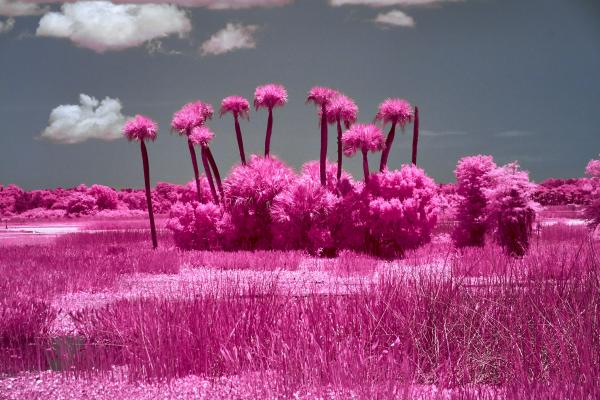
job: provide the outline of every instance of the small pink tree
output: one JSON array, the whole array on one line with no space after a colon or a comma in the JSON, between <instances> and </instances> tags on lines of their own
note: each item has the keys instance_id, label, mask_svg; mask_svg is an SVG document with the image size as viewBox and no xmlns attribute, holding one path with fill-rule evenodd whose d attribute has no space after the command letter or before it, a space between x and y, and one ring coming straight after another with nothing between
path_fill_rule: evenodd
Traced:
<instances>
[{"instance_id":1,"label":"small pink tree","mask_svg":"<svg viewBox=\"0 0 600 400\"><path fill-rule=\"evenodd\" d=\"M246 161L244 148L242 134L239 122L239 117L249 119L249 105L248 100L240 96L229 96L222 100L220 111L220 117L227 113L232 113L234 118L236 135L240 157L242 165L246 165Z\"/></svg>"},{"instance_id":2,"label":"small pink tree","mask_svg":"<svg viewBox=\"0 0 600 400\"><path fill-rule=\"evenodd\" d=\"M89 188L88 193L96 199L96 204L97 208L101 210L108 209L116 209L118 204L118 196L116 191L112 188L107 186L94 184Z\"/></svg>"},{"instance_id":3,"label":"small pink tree","mask_svg":"<svg viewBox=\"0 0 600 400\"><path fill-rule=\"evenodd\" d=\"M399 124L403 130L406 124L412 121L414 114L412 107L409 102L403 99L392 98L388 98L379 105L378 113L376 114L375 119L380 121L384 124L390 123L391 127L385 142L385 147L382 152L380 164L380 171L383 171L387 166L388 157L392 146L395 135L396 125Z\"/></svg>"},{"instance_id":4,"label":"small pink tree","mask_svg":"<svg viewBox=\"0 0 600 400\"><path fill-rule=\"evenodd\" d=\"M519 170L519 165L515 162L496 169L490 173L492 184L490 188L484 190L487 200L486 212L489 225L494 230L496 239L510 256L521 257L529 250L529 241L536 213L537 205L532 200L532 196L535 189L535 184L529 181L529 177L527 172Z\"/></svg>"},{"instance_id":5,"label":"small pink tree","mask_svg":"<svg viewBox=\"0 0 600 400\"><path fill-rule=\"evenodd\" d=\"M306 101L314 103L319 108L321 136L320 159L320 179L322 187L326 185L326 163L328 139L328 127L326 110L330 102L339 93L335 90L327 87L314 86L309 92Z\"/></svg>"},{"instance_id":6,"label":"small pink tree","mask_svg":"<svg viewBox=\"0 0 600 400\"><path fill-rule=\"evenodd\" d=\"M192 129L191 133L187 139L192 143L201 147L201 156L206 176L209 183L215 204L219 204L219 197L215 188L215 185L211 171L211 167L216 176L217 184L222 197L223 195L223 191L219 172L218 174L218 169L209 148L209 142L214 138L214 134L207 126L199 126Z\"/></svg>"},{"instance_id":7,"label":"small pink tree","mask_svg":"<svg viewBox=\"0 0 600 400\"><path fill-rule=\"evenodd\" d=\"M171 208L169 218L167 222L167 229L172 230L175 244L179 248L187 250L215 250L220 248L220 243L219 224L223 214L221 208L217 205L213 203L208 203L204 204L195 202L189 203L177 203Z\"/></svg>"},{"instance_id":8,"label":"small pink tree","mask_svg":"<svg viewBox=\"0 0 600 400\"><path fill-rule=\"evenodd\" d=\"M355 124L343 134L342 138L344 153L347 156L351 157L359 151L362 153L364 178L365 184L369 182L369 177L368 152L372 152L381 151L384 147L384 141L382 132L378 127L372 124Z\"/></svg>"},{"instance_id":9,"label":"small pink tree","mask_svg":"<svg viewBox=\"0 0 600 400\"><path fill-rule=\"evenodd\" d=\"M153 248L157 249L157 238L152 205L150 178L148 155L145 143L146 140L150 140L154 141L156 139L158 128L156 123L149 118L141 115L136 115L133 119L129 120L125 125L123 129L123 133L128 140L132 141L136 140L140 142L143 165L146 196L147 206L150 223L152 242Z\"/></svg>"},{"instance_id":10,"label":"small pink tree","mask_svg":"<svg viewBox=\"0 0 600 400\"><path fill-rule=\"evenodd\" d=\"M480 155L475 156L470 156L460 159L455 170L457 185L456 190L459 197L457 201L456 210L457 225L452 234L454 242L457 247L474 246L483 246L485 242L485 235L488 229L488 221L486 217L486 213L487 199L485 195L485 190L492 188L493 184L492 172L497 168L492 156Z\"/></svg>"},{"instance_id":11,"label":"small pink tree","mask_svg":"<svg viewBox=\"0 0 600 400\"><path fill-rule=\"evenodd\" d=\"M270 144L272 132L273 120L272 110L276 107L283 107L287 102L287 92L284 86L273 83L261 86L256 88L254 98L254 106L257 111L260 108L268 108L268 118L265 142L265 157L270 156Z\"/></svg>"},{"instance_id":12,"label":"small pink tree","mask_svg":"<svg viewBox=\"0 0 600 400\"><path fill-rule=\"evenodd\" d=\"M198 202L201 202L200 193L200 180L197 159L193 144L189 139L191 133L193 128L200 126L206 122L207 120L212 118L213 113L213 109L211 105L200 101L196 101L185 105L178 111L173 116L171 124L172 129L176 130L181 135L185 135L188 139L188 147L193 167L197 190L198 196Z\"/></svg>"},{"instance_id":13,"label":"small pink tree","mask_svg":"<svg viewBox=\"0 0 600 400\"><path fill-rule=\"evenodd\" d=\"M337 166L337 176L338 182L341 178L342 170L343 147L342 142L342 121L346 129L349 129L352 124L356 122L358 113L358 107L352 99L342 94L339 94L331 100L326 110L328 123L337 123L337 149L338 153Z\"/></svg>"}]
</instances>

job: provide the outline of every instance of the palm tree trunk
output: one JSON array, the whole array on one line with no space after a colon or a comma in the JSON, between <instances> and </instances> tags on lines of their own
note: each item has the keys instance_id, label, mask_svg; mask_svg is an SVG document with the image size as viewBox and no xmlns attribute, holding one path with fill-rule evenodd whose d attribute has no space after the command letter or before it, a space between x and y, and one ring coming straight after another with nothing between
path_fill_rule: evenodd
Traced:
<instances>
[{"instance_id":1,"label":"palm tree trunk","mask_svg":"<svg viewBox=\"0 0 600 400\"><path fill-rule=\"evenodd\" d=\"M238 113L234 114L235 126L237 141L242 165L246 165L246 161L245 156L243 141L240 125L239 126Z\"/></svg>"},{"instance_id":2,"label":"palm tree trunk","mask_svg":"<svg viewBox=\"0 0 600 400\"><path fill-rule=\"evenodd\" d=\"M383 149L380 164L380 171L382 172L387 166L388 157L390 152L391 148L395 135L396 123L392 121L392 125L390 130L387 136L385 144L385 148Z\"/></svg>"},{"instance_id":3,"label":"palm tree trunk","mask_svg":"<svg viewBox=\"0 0 600 400\"><path fill-rule=\"evenodd\" d=\"M145 185L145 189L147 204L148 212L150 223L151 234L153 249L157 249L157 236L156 231L153 211L151 194L149 165L147 149L143 140L141 140L141 151L143 163L144 177Z\"/></svg>"},{"instance_id":4,"label":"palm tree trunk","mask_svg":"<svg viewBox=\"0 0 600 400\"><path fill-rule=\"evenodd\" d=\"M327 145L328 143L327 139L328 130L328 126L327 122L325 105L323 104L321 108L321 123L320 121L321 128L321 137L320 160L320 180L322 186L326 186L327 181L326 170Z\"/></svg>"},{"instance_id":5,"label":"palm tree trunk","mask_svg":"<svg viewBox=\"0 0 600 400\"><path fill-rule=\"evenodd\" d=\"M194 172L197 194L197 199L199 203L202 203L202 200L200 186L200 180L197 159L194 147L192 142L188 139L188 146L192 162Z\"/></svg>"},{"instance_id":6,"label":"palm tree trunk","mask_svg":"<svg viewBox=\"0 0 600 400\"><path fill-rule=\"evenodd\" d=\"M415 106L414 122L413 129L413 133L412 154L412 162L415 166L417 163L418 141L419 135L419 112L418 107Z\"/></svg>"},{"instance_id":7,"label":"palm tree trunk","mask_svg":"<svg viewBox=\"0 0 600 400\"><path fill-rule=\"evenodd\" d=\"M211 151L210 147L207 146L206 148L208 160L210 164L213 173L216 181L217 187L219 191L222 200L224 197L224 195L222 183L220 175L218 168Z\"/></svg>"},{"instance_id":8,"label":"palm tree trunk","mask_svg":"<svg viewBox=\"0 0 600 400\"><path fill-rule=\"evenodd\" d=\"M269 110L266 135L265 144L265 157L268 157L270 153L270 144L272 132L273 120L272 109L270 106Z\"/></svg>"},{"instance_id":9,"label":"palm tree trunk","mask_svg":"<svg viewBox=\"0 0 600 400\"><path fill-rule=\"evenodd\" d=\"M337 166L337 181L339 182L341 178L342 170L343 149L342 146L342 133L341 122L338 118L337 123L337 149L338 153Z\"/></svg>"},{"instance_id":10,"label":"palm tree trunk","mask_svg":"<svg viewBox=\"0 0 600 400\"><path fill-rule=\"evenodd\" d=\"M206 177L207 177L213 198L215 204L219 204L219 198L216 191L215 186L212 175L208 159L207 150L206 146L201 146L201 156Z\"/></svg>"},{"instance_id":11,"label":"palm tree trunk","mask_svg":"<svg viewBox=\"0 0 600 400\"><path fill-rule=\"evenodd\" d=\"M369 180L369 169L367 152L366 150L362 150L363 162L363 168L364 178L365 184L368 184Z\"/></svg>"}]
</instances>

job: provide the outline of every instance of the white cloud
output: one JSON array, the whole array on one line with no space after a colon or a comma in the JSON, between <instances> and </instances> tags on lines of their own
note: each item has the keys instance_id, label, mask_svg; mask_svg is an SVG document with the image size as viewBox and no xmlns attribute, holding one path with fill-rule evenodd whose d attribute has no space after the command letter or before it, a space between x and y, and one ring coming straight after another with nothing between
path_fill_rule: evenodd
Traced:
<instances>
[{"instance_id":1,"label":"white cloud","mask_svg":"<svg viewBox=\"0 0 600 400\"><path fill-rule=\"evenodd\" d=\"M228 23L225 28L215 33L206 41L202 44L201 49L202 55L218 55L240 49L256 47L256 42L253 34L258 30L258 26L254 25L245 25Z\"/></svg>"},{"instance_id":2,"label":"white cloud","mask_svg":"<svg viewBox=\"0 0 600 400\"><path fill-rule=\"evenodd\" d=\"M69 39L77 45L101 52L139 46L150 40L176 34L183 36L191 30L191 22L184 11L173 5L159 4L145 4L141 5L123 4L118 5L105 1L88 1L69 4L63 4L60 12L50 12L44 15L40 20L36 35L64 38Z\"/></svg>"},{"instance_id":3,"label":"white cloud","mask_svg":"<svg viewBox=\"0 0 600 400\"><path fill-rule=\"evenodd\" d=\"M438 4L442 3L451 2L464 1L462 0L330 0L330 5L335 7L349 5L360 5L374 7L404 6L425 6Z\"/></svg>"},{"instance_id":4,"label":"white cloud","mask_svg":"<svg viewBox=\"0 0 600 400\"><path fill-rule=\"evenodd\" d=\"M107 97L103 100L99 101L93 97L80 93L80 105L61 105L52 110L49 119L49 124L41 134L41 137L57 143L70 144L83 142L89 139L114 140L122 137L121 130L126 118L121 112L122 106L120 100Z\"/></svg>"},{"instance_id":5,"label":"white cloud","mask_svg":"<svg viewBox=\"0 0 600 400\"><path fill-rule=\"evenodd\" d=\"M41 14L47 10L40 7L34 3L10 0L0 0L0 16L4 16L13 17L20 16L37 15Z\"/></svg>"},{"instance_id":6,"label":"white cloud","mask_svg":"<svg viewBox=\"0 0 600 400\"><path fill-rule=\"evenodd\" d=\"M284 6L293 3L294 0L168 0L112 0L111 2L115 4L163 4L167 3L184 7L190 7L207 8L216 10L231 9L244 9L260 7L273 7ZM68 1L62 0L24 0L27 2L21 4L36 4L63 3L74 2L75 0ZM0 0L0 3L3 2L14 0Z\"/></svg>"},{"instance_id":7,"label":"white cloud","mask_svg":"<svg viewBox=\"0 0 600 400\"><path fill-rule=\"evenodd\" d=\"M0 34L6 33L10 31L14 28L15 21L14 18L8 18L7 20L3 21L0 20Z\"/></svg>"},{"instance_id":8,"label":"white cloud","mask_svg":"<svg viewBox=\"0 0 600 400\"><path fill-rule=\"evenodd\" d=\"M386 13L382 13L378 14L374 21L379 24L395 26L408 27L414 27L415 23L414 19L400 10L393 10Z\"/></svg>"}]
</instances>

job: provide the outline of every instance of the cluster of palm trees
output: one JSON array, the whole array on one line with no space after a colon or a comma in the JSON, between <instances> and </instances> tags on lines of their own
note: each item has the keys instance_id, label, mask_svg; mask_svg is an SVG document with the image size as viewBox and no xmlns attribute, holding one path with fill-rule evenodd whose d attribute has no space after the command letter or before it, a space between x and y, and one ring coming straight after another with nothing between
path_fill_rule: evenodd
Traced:
<instances>
[{"instance_id":1,"label":"cluster of palm trees","mask_svg":"<svg viewBox=\"0 0 600 400\"><path fill-rule=\"evenodd\" d=\"M407 100L393 98L387 99L380 104L373 124L357 124L358 107L351 98L332 88L316 86L309 91L306 101L317 105L320 127L321 146L320 151L320 184L326 186L326 162L329 124L335 124L337 128L337 180L340 181L342 173L342 154L351 156L360 151L363 157L363 167L365 183L369 180L368 152L382 151L380 166L381 173L387 169L388 158L394 140L397 124L403 129L409 123L414 121L412 163L416 165L417 159L418 133L419 126L418 107L413 108ZM187 104L174 114L171 123L172 130L186 137L193 168L198 198L201 203L201 191L200 178L195 146L199 146L204 172L209 184L214 203L218 205L224 202L223 185L217 164L209 146L214 134L206 124L213 117L214 111L210 104L200 101L196 101ZM157 134L157 124L149 118L138 114L126 123L123 130L124 135L130 140L140 141L144 170L144 175L153 247L157 247L156 232L151 202L148 158L145 141L155 139ZM286 104L289 97L284 86L272 83L257 87L254 94L254 106L257 111L262 108L267 109L268 115L265 139L264 156L270 157L270 146L273 127L273 110ZM250 106L248 100L236 95L227 97L222 100L219 115L233 114L235 129L241 164L246 166L246 158L239 118L249 119ZM390 123L390 130L384 141L382 130L374 122L379 122L384 126Z\"/></svg>"}]
</instances>

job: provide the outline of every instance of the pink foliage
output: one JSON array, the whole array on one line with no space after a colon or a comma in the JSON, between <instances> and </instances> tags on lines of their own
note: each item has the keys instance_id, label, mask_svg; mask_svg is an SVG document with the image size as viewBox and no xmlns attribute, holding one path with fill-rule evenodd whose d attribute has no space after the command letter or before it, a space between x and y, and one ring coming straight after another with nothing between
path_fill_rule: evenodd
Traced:
<instances>
[{"instance_id":1,"label":"pink foliage","mask_svg":"<svg viewBox=\"0 0 600 400\"><path fill-rule=\"evenodd\" d=\"M108 209L116 209L118 204L118 195L116 191L112 188L107 186L94 184L90 188L87 193L95 198L96 202L97 208L101 210Z\"/></svg>"},{"instance_id":2,"label":"pink foliage","mask_svg":"<svg viewBox=\"0 0 600 400\"><path fill-rule=\"evenodd\" d=\"M368 152L373 152L382 150L384 147L384 138L380 129L376 126L372 124L355 124L343 134L342 139L343 143L344 153L347 156L353 156L357 151Z\"/></svg>"},{"instance_id":3,"label":"pink foliage","mask_svg":"<svg viewBox=\"0 0 600 400\"><path fill-rule=\"evenodd\" d=\"M337 164L327 161L326 166L326 183L325 187L330 191L334 193L340 192L343 195L351 191L355 187L356 183L350 174L343 170L339 182L337 178ZM301 171L302 176L313 180L316 182L320 182L320 168L319 161L309 161L302 166Z\"/></svg>"},{"instance_id":4,"label":"pink foliage","mask_svg":"<svg viewBox=\"0 0 600 400\"><path fill-rule=\"evenodd\" d=\"M412 121L414 117L414 110L408 101L402 99L392 98L388 98L379 105L378 113L376 115L375 119L383 122L384 124L389 123L395 124L397 123L404 127L406 123L408 123Z\"/></svg>"},{"instance_id":5,"label":"pink foliage","mask_svg":"<svg viewBox=\"0 0 600 400\"><path fill-rule=\"evenodd\" d=\"M488 223L486 213L487 199L484 191L491 188L493 184L492 172L497 168L492 156L480 155L475 156L470 156L460 159L455 170L457 182L457 194L459 198L457 202L456 209L457 226L453 232L453 238L455 245L459 247L470 246L483 246L485 242L485 235L488 229Z\"/></svg>"},{"instance_id":6,"label":"pink foliage","mask_svg":"<svg viewBox=\"0 0 600 400\"><path fill-rule=\"evenodd\" d=\"M239 96L230 96L223 99L221 103L220 116L222 116L226 113L231 113L239 116L245 118L249 118L249 104L248 100L243 97Z\"/></svg>"},{"instance_id":7,"label":"pink foliage","mask_svg":"<svg viewBox=\"0 0 600 400\"><path fill-rule=\"evenodd\" d=\"M406 250L416 248L430 241L432 231L437 221L438 210L437 195L437 185L423 170L413 165L403 165L400 170L388 171L381 172L372 176L365 189L365 193L367 205L366 225L368 229L369 239L367 246L377 255L385 257L393 257L402 256Z\"/></svg>"},{"instance_id":8,"label":"pink foliage","mask_svg":"<svg viewBox=\"0 0 600 400\"><path fill-rule=\"evenodd\" d=\"M496 169L490 174L492 181L492 186L484 190L487 200L486 212L489 226L493 228L497 240L511 256L522 256L529 250L529 240L536 214L537 204L532 201L532 195L536 185L531 183L527 172L519 170L518 163L512 163Z\"/></svg>"},{"instance_id":9,"label":"pink foliage","mask_svg":"<svg viewBox=\"0 0 600 400\"><path fill-rule=\"evenodd\" d=\"M195 126L191 131L189 138L192 143L203 146L208 146L209 142L213 139L214 133L206 126Z\"/></svg>"},{"instance_id":10,"label":"pink foliage","mask_svg":"<svg viewBox=\"0 0 600 400\"><path fill-rule=\"evenodd\" d=\"M584 210L585 216L588 221L591 228L596 229L600 224L600 159L596 160L591 160L588 164L586 170L586 174L592 177L592 195L589 203Z\"/></svg>"},{"instance_id":11,"label":"pink foliage","mask_svg":"<svg viewBox=\"0 0 600 400\"><path fill-rule=\"evenodd\" d=\"M600 178L600 159L592 159L594 160L590 160L586 167L586 175L587 175L593 178Z\"/></svg>"},{"instance_id":12,"label":"pink foliage","mask_svg":"<svg viewBox=\"0 0 600 400\"><path fill-rule=\"evenodd\" d=\"M96 199L92 196L88 194L80 192L73 192L68 198L66 210L68 214L81 215L88 215L93 213L96 203Z\"/></svg>"},{"instance_id":13,"label":"pink foliage","mask_svg":"<svg viewBox=\"0 0 600 400\"><path fill-rule=\"evenodd\" d=\"M273 156L265 158L253 155L246 166L241 165L234 167L230 174L224 181L224 189L226 208L229 220L226 226L227 245L239 249L271 248L271 222L270 207L274 198L294 181L295 177L294 171L277 158Z\"/></svg>"},{"instance_id":14,"label":"pink foliage","mask_svg":"<svg viewBox=\"0 0 600 400\"><path fill-rule=\"evenodd\" d=\"M341 121L348 128L354 123L356 122L358 114L358 107L352 99L342 94L337 94L329 103L326 109L326 112L328 123L332 124Z\"/></svg>"},{"instance_id":15,"label":"pink foliage","mask_svg":"<svg viewBox=\"0 0 600 400\"><path fill-rule=\"evenodd\" d=\"M220 246L220 241L218 229L218 225L223 213L219 206L212 203L198 203L194 201L190 203L178 203L174 204L170 211L169 219L167 222L167 228L172 231L175 243L177 247L188 250L207 250L218 249Z\"/></svg>"},{"instance_id":16,"label":"pink foliage","mask_svg":"<svg viewBox=\"0 0 600 400\"><path fill-rule=\"evenodd\" d=\"M158 127L154 121L148 117L137 114L134 118L127 121L123 129L123 133L129 141L137 140L139 141L150 140L155 140L157 135Z\"/></svg>"},{"instance_id":17,"label":"pink foliage","mask_svg":"<svg viewBox=\"0 0 600 400\"><path fill-rule=\"evenodd\" d=\"M273 203L271 207L271 213L273 224L274 247L284 249L306 249L315 254L321 253L324 249L331 248L334 244L330 225L332 216L340 199L328 188L321 185L318 176L318 164L314 161L308 169L313 175L302 175L287 187L273 199ZM332 174L335 178L335 169Z\"/></svg>"},{"instance_id":18,"label":"pink foliage","mask_svg":"<svg viewBox=\"0 0 600 400\"><path fill-rule=\"evenodd\" d=\"M254 98L254 106L256 109L263 108L271 108L284 106L287 102L288 96L286 89L283 85L275 84L271 83L256 88Z\"/></svg>"},{"instance_id":19,"label":"pink foliage","mask_svg":"<svg viewBox=\"0 0 600 400\"><path fill-rule=\"evenodd\" d=\"M199 101L188 103L173 115L171 127L183 135L189 135L192 129L205 123L207 120L212 118L214 110L210 104Z\"/></svg>"},{"instance_id":20,"label":"pink foliage","mask_svg":"<svg viewBox=\"0 0 600 400\"><path fill-rule=\"evenodd\" d=\"M11 184L5 187L0 184L0 216L10 216L17 211L16 206L18 199L26 192L15 184Z\"/></svg>"},{"instance_id":21,"label":"pink foliage","mask_svg":"<svg viewBox=\"0 0 600 400\"><path fill-rule=\"evenodd\" d=\"M336 90L326 87L316 86L311 88L307 96L307 102L312 102L316 105L321 106L327 106L333 98L339 94Z\"/></svg>"}]
</instances>

